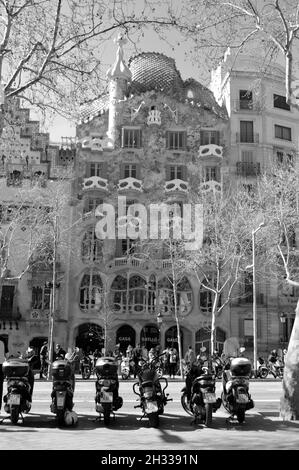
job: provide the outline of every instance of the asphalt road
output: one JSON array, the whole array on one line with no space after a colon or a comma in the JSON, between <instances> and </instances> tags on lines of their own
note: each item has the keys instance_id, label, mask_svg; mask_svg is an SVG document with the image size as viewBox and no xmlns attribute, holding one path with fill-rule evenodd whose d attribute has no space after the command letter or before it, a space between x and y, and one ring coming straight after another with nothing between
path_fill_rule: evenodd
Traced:
<instances>
[{"instance_id":1,"label":"asphalt road","mask_svg":"<svg viewBox=\"0 0 299 470\"><path fill-rule=\"evenodd\" d=\"M171 381L167 390L172 401L167 404L164 415L160 417L160 428L149 428L147 419L139 420L141 416L140 409L133 409L137 402L132 390L132 381L120 381L120 393L124 401L123 407L116 413L116 419L107 428L102 421L94 421L97 416L94 403L95 381L93 377L87 381L77 380L74 399L75 403L74 409L79 417L78 425L73 428L58 428L54 416L50 411L51 382L36 380L31 411L25 418L24 424L21 420L16 426L6 419L0 426L0 449L7 450L15 450L107 450L149 450L153 449L170 450L243 450L299 450L299 421L284 423L279 419L279 402L282 386L280 380L251 381L249 388L256 407L246 413L246 421L242 425L226 423L228 415L222 406L213 416L213 427L207 428L203 425L191 425L192 418L184 412L180 402L180 391L183 385L181 381ZM220 396L221 383L217 381L217 396ZM7 416L2 409L1 418ZM4 394L6 390L6 384L4 384Z\"/></svg>"}]
</instances>

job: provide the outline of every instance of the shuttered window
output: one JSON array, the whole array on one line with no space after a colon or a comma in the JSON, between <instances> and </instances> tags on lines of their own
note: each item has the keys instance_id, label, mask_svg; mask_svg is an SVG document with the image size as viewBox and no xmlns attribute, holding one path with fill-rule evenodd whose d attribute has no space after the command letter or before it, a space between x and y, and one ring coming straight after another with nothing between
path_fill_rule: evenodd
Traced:
<instances>
[{"instance_id":1,"label":"shuttered window","mask_svg":"<svg viewBox=\"0 0 299 470\"><path fill-rule=\"evenodd\" d=\"M88 177L98 176L106 179L107 175L107 162L90 162L88 168Z\"/></svg>"},{"instance_id":2,"label":"shuttered window","mask_svg":"<svg viewBox=\"0 0 299 470\"><path fill-rule=\"evenodd\" d=\"M125 148L140 148L142 145L142 133L141 129L135 128L123 128L122 131L122 147Z\"/></svg>"},{"instance_id":3,"label":"shuttered window","mask_svg":"<svg viewBox=\"0 0 299 470\"><path fill-rule=\"evenodd\" d=\"M220 145L220 133L219 131L211 130L203 130L201 131L200 132L200 145L210 145L208 144Z\"/></svg>"},{"instance_id":4,"label":"shuttered window","mask_svg":"<svg viewBox=\"0 0 299 470\"><path fill-rule=\"evenodd\" d=\"M186 131L167 131L166 136L166 148L170 150L184 150L186 147L187 139L187 135Z\"/></svg>"},{"instance_id":5,"label":"shuttered window","mask_svg":"<svg viewBox=\"0 0 299 470\"><path fill-rule=\"evenodd\" d=\"M290 141L292 140L291 132L291 128L278 125L275 125L275 138L277 138Z\"/></svg>"}]
</instances>

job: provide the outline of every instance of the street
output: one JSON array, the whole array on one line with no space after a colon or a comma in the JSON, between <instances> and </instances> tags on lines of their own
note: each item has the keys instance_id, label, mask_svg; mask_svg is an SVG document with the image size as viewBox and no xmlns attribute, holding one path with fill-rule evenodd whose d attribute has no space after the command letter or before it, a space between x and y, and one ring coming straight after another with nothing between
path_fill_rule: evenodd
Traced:
<instances>
[{"instance_id":1,"label":"street","mask_svg":"<svg viewBox=\"0 0 299 470\"><path fill-rule=\"evenodd\" d=\"M74 409L79 415L78 425L73 428L58 428L54 416L50 411L51 382L35 380L32 409L28 415L24 415L24 425L20 419L18 425L12 425L9 419L0 424L0 445L2 450L12 449L12 437L14 450L127 450L150 450L155 449L172 450L222 450L226 449L237 450L267 450L271 449L286 450L299 450L299 422L282 423L279 418L279 400L281 392L281 380L250 381L250 391L256 407L246 413L246 420L243 425L226 423L228 415L222 406L214 415L212 428L207 428L203 425L191 425L192 417L186 414L180 403L180 392L184 382L177 380L169 382L168 393L173 400L167 404L164 415L160 416L160 425L158 429L148 427L147 419L139 420L141 413L139 408L134 409L134 405L138 404L132 390L133 381L120 381L120 393L124 401L123 407L117 412L115 421L108 427L104 426L103 421L95 422L97 416L94 403L95 381L93 377L85 381L77 380L74 397L75 405ZM217 397L220 396L221 382L217 381ZM6 415L2 409L1 418ZM4 394L6 391L6 384L4 384Z\"/></svg>"}]
</instances>

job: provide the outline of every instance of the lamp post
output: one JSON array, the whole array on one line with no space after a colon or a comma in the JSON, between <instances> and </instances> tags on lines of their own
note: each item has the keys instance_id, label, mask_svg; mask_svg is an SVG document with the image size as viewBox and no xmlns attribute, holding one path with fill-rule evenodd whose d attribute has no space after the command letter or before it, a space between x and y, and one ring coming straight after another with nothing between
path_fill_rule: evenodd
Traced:
<instances>
[{"instance_id":1,"label":"lamp post","mask_svg":"<svg viewBox=\"0 0 299 470\"><path fill-rule=\"evenodd\" d=\"M253 362L254 376L256 376L257 364L257 314L256 291L256 277L255 254L255 234L266 224L263 222L254 230L252 230L252 265L245 267L248 268L252 268L253 295Z\"/></svg>"}]
</instances>

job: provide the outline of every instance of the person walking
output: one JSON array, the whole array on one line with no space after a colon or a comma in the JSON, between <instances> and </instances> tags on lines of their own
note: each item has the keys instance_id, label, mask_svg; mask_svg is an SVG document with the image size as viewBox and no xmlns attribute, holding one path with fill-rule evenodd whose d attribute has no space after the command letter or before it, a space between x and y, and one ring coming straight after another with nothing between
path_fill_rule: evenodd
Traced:
<instances>
[{"instance_id":1,"label":"person walking","mask_svg":"<svg viewBox=\"0 0 299 470\"><path fill-rule=\"evenodd\" d=\"M171 347L169 351L169 375L170 379L171 377L175 378L177 367L177 354L175 349Z\"/></svg>"},{"instance_id":2,"label":"person walking","mask_svg":"<svg viewBox=\"0 0 299 470\"><path fill-rule=\"evenodd\" d=\"M186 365L190 367L196 359L195 353L194 352L191 345L190 347L189 345L188 351L186 353L184 358Z\"/></svg>"},{"instance_id":3,"label":"person walking","mask_svg":"<svg viewBox=\"0 0 299 470\"><path fill-rule=\"evenodd\" d=\"M45 341L42 346L39 353L40 357L40 379L44 378L43 377L43 373L47 370L46 365L47 367L48 349L48 345L47 341Z\"/></svg>"},{"instance_id":4,"label":"person walking","mask_svg":"<svg viewBox=\"0 0 299 470\"><path fill-rule=\"evenodd\" d=\"M2 404L3 388L4 376L2 367L4 362L8 356L8 349L7 344L1 337L0 339L0 412L1 410Z\"/></svg>"}]
</instances>

